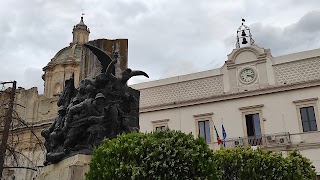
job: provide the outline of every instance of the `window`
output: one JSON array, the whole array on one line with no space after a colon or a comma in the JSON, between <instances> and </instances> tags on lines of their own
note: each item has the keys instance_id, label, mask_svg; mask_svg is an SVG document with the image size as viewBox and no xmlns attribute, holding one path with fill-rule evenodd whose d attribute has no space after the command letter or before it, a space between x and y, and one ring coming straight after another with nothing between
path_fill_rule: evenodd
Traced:
<instances>
[{"instance_id":1,"label":"window","mask_svg":"<svg viewBox=\"0 0 320 180\"><path fill-rule=\"evenodd\" d=\"M204 138L206 142L211 142L210 131L210 124L209 120L206 120L202 121L198 121L199 132L199 136Z\"/></svg>"},{"instance_id":2,"label":"window","mask_svg":"<svg viewBox=\"0 0 320 180\"><path fill-rule=\"evenodd\" d=\"M297 118L299 126L301 132L307 132L318 131L318 127L320 126L320 123L316 120L319 119L318 106L317 107L318 101L317 103L318 99L316 96L315 98L303 99L293 101L293 102L296 106Z\"/></svg>"},{"instance_id":3,"label":"window","mask_svg":"<svg viewBox=\"0 0 320 180\"><path fill-rule=\"evenodd\" d=\"M248 142L251 146L254 146L261 145L262 141L261 135L261 131L260 122L259 113L254 113L256 114L247 114L245 115L246 123L247 130Z\"/></svg>"},{"instance_id":4,"label":"window","mask_svg":"<svg viewBox=\"0 0 320 180\"><path fill-rule=\"evenodd\" d=\"M168 123L169 119L165 119L161 120L157 120L151 121L153 125L153 130L156 131L164 130L168 129Z\"/></svg>"},{"instance_id":5,"label":"window","mask_svg":"<svg viewBox=\"0 0 320 180\"><path fill-rule=\"evenodd\" d=\"M54 86L53 95L56 95L60 93L61 91L61 87L59 83L56 83Z\"/></svg>"},{"instance_id":6,"label":"window","mask_svg":"<svg viewBox=\"0 0 320 180\"><path fill-rule=\"evenodd\" d=\"M196 130L195 128L196 136L197 137L203 137L208 144L212 144L214 143L213 134L212 135L213 130L213 126L212 117L213 113L206 113L204 114L200 114L194 115L195 121Z\"/></svg>"},{"instance_id":7,"label":"window","mask_svg":"<svg viewBox=\"0 0 320 180\"><path fill-rule=\"evenodd\" d=\"M162 126L156 126L155 129L156 131L160 131L168 129L166 128L168 127L164 125Z\"/></svg>"},{"instance_id":8,"label":"window","mask_svg":"<svg viewBox=\"0 0 320 180\"><path fill-rule=\"evenodd\" d=\"M315 116L314 107L312 106L308 107L304 107L300 108L301 121L302 121L303 132L313 131L317 131L317 125Z\"/></svg>"},{"instance_id":9,"label":"window","mask_svg":"<svg viewBox=\"0 0 320 180\"><path fill-rule=\"evenodd\" d=\"M247 131L247 135L250 136L261 136L261 131L260 122L259 113L255 113L257 114L249 114L245 115L246 121Z\"/></svg>"},{"instance_id":10,"label":"window","mask_svg":"<svg viewBox=\"0 0 320 180\"><path fill-rule=\"evenodd\" d=\"M259 105L254 105L250 106L240 107L239 110L242 111L242 119L244 136L246 133L247 137L247 143L252 146L262 145L263 144L262 139L262 134L264 133L263 129L264 125L263 123L264 119L263 117L262 108L265 106L262 104L257 104Z\"/></svg>"}]
</instances>

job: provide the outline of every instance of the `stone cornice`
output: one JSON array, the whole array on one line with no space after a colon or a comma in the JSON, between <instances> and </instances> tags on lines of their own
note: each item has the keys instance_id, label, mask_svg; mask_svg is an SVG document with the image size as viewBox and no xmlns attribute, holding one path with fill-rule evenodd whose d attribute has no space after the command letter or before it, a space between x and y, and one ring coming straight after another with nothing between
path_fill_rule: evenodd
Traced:
<instances>
[{"instance_id":1,"label":"stone cornice","mask_svg":"<svg viewBox=\"0 0 320 180\"><path fill-rule=\"evenodd\" d=\"M283 65L288 64L295 63L308 60L312 60L315 59L320 58L320 56L313 56L315 57L310 57L296 60L292 61L278 63L276 64L271 65L273 66Z\"/></svg>"},{"instance_id":2,"label":"stone cornice","mask_svg":"<svg viewBox=\"0 0 320 180\"><path fill-rule=\"evenodd\" d=\"M240 107L239 110L245 110L252 109L261 108L265 105L262 104L258 104L260 105L256 105L250 106Z\"/></svg>"},{"instance_id":3,"label":"stone cornice","mask_svg":"<svg viewBox=\"0 0 320 180\"><path fill-rule=\"evenodd\" d=\"M150 121L155 124L156 123L165 123L169 121L169 119L161 119L163 120L160 120Z\"/></svg>"},{"instance_id":4,"label":"stone cornice","mask_svg":"<svg viewBox=\"0 0 320 180\"><path fill-rule=\"evenodd\" d=\"M314 101L318 100L318 97L314 97L316 98L311 98L307 99L297 100L293 101L293 103L302 103L307 102Z\"/></svg>"},{"instance_id":5,"label":"stone cornice","mask_svg":"<svg viewBox=\"0 0 320 180\"><path fill-rule=\"evenodd\" d=\"M192 115L196 118L199 117L208 116L212 116L214 114L211 112L209 113L200 114Z\"/></svg>"},{"instance_id":6,"label":"stone cornice","mask_svg":"<svg viewBox=\"0 0 320 180\"><path fill-rule=\"evenodd\" d=\"M80 61L72 58L65 58L67 59L56 61L50 61L43 69L43 71L46 71L47 69L51 69L58 65L79 65L80 63Z\"/></svg>"},{"instance_id":7,"label":"stone cornice","mask_svg":"<svg viewBox=\"0 0 320 180\"><path fill-rule=\"evenodd\" d=\"M182 107L190 106L194 105L210 103L215 102L228 100L241 98L254 96L268 94L287 91L300 89L305 88L320 86L320 79L316 79L318 80L313 80L295 83L280 85L270 86L260 89L249 91L216 95L208 97L189 100L183 101L177 101L172 103L164 104L160 104L155 106L141 107L140 109L140 113L142 113L156 111L167 109L177 108Z\"/></svg>"},{"instance_id":8,"label":"stone cornice","mask_svg":"<svg viewBox=\"0 0 320 180\"><path fill-rule=\"evenodd\" d=\"M250 64L256 64L265 63L266 62L266 58L262 58L264 59L258 59L254 61L242 63L236 64L229 64L227 65L227 69L231 69L236 68L236 67L245 65Z\"/></svg>"}]
</instances>

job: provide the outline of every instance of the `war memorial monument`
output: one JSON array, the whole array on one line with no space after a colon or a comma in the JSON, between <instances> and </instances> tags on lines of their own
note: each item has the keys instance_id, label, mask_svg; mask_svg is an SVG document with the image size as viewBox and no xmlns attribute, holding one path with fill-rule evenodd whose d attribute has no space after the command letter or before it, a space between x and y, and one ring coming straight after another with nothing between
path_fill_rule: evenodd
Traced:
<instances>
[{"instance_id":1,"label":"war memorial monument","mask_svg":"<svg viewBox=\"0 0 320 180\"><path fill-rule=\"evenodd\" d=\"M58 115L48 129L42 130L41 134L45 140L46 155L44 164L45 166L43 170L37 177L37 179L78 179L84 178L84 174L88 168L88 164L94 148L100 145L104 138L114 139L118 134L139 131L139 91L131 88L127 86L127 82L131 77L141 75L148 77L146 73L142 71L132 70L126 67L117 77L115 71L115 65L119 56L116 52L111 57L99 48L89 44L83 45L94 54L101 64L101 72L97 75L91 78L87 78L80 80L78 88L74 84L74 78L72 75L65 83L64 88L57 103L58 107Z\"/></svg>"}]
</instances>

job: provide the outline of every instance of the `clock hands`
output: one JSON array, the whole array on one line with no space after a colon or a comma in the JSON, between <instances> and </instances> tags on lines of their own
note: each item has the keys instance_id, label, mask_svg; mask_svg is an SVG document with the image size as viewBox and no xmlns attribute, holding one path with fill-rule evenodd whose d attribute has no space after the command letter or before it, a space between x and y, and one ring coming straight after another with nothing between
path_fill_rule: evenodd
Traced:
<instances>
[{"instance_id":1,"label":"clock hands","mask_svg":"<svg viewBox=\"0 0 320 180\"><path fill-rule=\"evenodd\" d=\"M254 74L248 74L246 75L252 78L254 78Z\"/></svg>"}]
</instances>

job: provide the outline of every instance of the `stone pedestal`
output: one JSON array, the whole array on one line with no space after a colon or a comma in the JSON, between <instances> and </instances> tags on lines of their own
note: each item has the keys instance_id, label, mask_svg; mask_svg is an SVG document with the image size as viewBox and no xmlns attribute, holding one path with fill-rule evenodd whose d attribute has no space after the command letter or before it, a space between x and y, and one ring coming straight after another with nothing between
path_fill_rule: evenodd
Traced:
<instances>
[{"instance_id":1,"label":"stone pedestal","mask_svg":"<svg viewBox=\"0 0 320 180\"><path fill-rule=\"evenodd\" d=\"M85 178L85 174L89 169L89 163L91 159L91 155L76 155L71 157L70 157L56 164L49 165L43 168L40 173L36 176L35 180L84 180Z\"/></svg>"}]
</instances>

